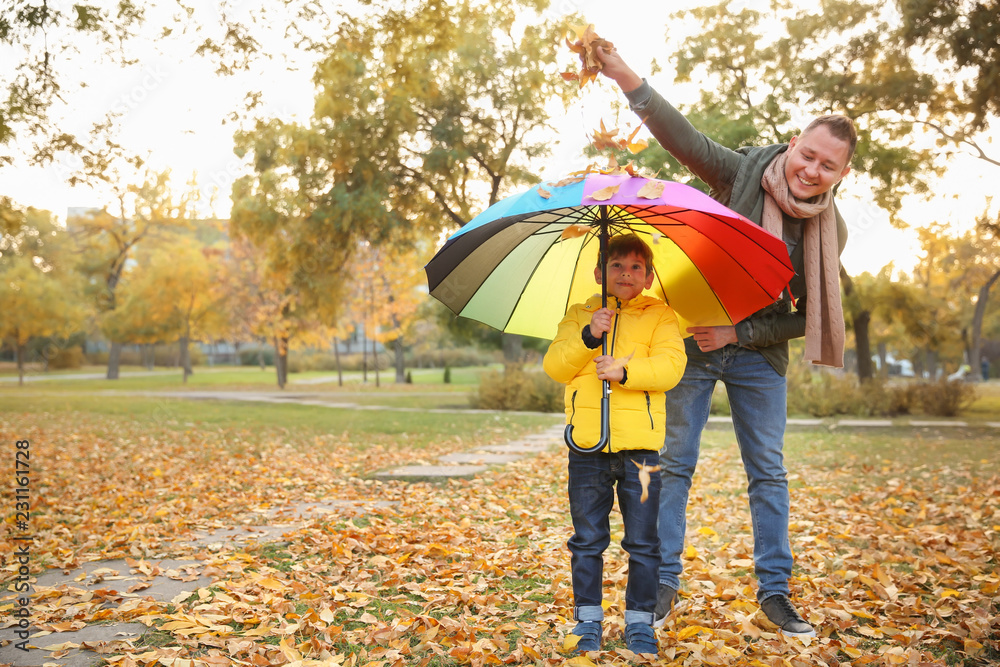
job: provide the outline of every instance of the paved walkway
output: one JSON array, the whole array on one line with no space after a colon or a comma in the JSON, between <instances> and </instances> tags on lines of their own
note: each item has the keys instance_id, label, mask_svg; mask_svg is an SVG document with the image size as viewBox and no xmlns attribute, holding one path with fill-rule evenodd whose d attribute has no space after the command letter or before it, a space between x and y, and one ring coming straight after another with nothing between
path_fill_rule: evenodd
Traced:
<instances>
[{"instance_id":1,"label":"paved walkway","mask_svg":"<svg viewBox=\"0 0 1000 667\"><path fill-rule=\"evenodd\" d=\"M433 408L389 406L355 403L343 400L344 394L292 391L218 391L206 390L184 391L158 391L126 392L131 395L178 399L201 400L220 400L309 405L337 409L434 413L451 414L497 414L497 410L478 410L466 408ZM840 428L903 427L980 427L1000 430L1000 421L974 422L947 418L935 419L919 419L903 418L891 419L869 418L865 419L849 418L788 418L788 425L806 427L826 426L831 429ZM709 424L732 424L729 416L713 416L709 418ZM562 413L509 412L505 414L524 414L549 415L561 421ZM402 392L379 394L379 396L408 396L413 394ZM110 390L102 393L121 394L125 392ZM455 395L448 392L436 392L435 395Z\"/></svg>"}]
</instances>

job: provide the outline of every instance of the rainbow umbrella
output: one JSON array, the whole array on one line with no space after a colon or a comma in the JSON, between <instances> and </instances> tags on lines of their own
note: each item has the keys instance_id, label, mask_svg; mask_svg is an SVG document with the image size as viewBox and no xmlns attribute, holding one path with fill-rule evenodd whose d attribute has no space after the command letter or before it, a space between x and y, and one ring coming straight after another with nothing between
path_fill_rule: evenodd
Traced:
<instances>
[{"instance_id":1,"label":"rainbow umbrella","mask_svg":"<svg viewBox=\"0 0 1000 667\"><path fill-rule=\"evenodd\" d=\"M458 315L473 319L505 332L552 339L569 305L584 301L597 291L593 271L609 236L632 232L644 238L653 250L655 278L650 292L669 303L679 317L682 334L691 325L720 325L736 323L776 300L794 274L784 241L694 188L675 182L629 176L589 173L554 183L544 183L496 203L453 234L425 267L430 294ZM605 403L609 391L605 382Z\"/></svg>"}]
</instances>

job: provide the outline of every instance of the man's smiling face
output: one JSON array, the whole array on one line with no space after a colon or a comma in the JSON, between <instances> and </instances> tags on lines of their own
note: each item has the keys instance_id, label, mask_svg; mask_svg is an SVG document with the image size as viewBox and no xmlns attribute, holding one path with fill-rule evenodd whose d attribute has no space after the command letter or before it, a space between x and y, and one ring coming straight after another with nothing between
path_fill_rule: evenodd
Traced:
<instances>
[{"instance_id":1,"label":"man's smiling face","mask_svg":"<svg viewBox=\"0 0 1000 667\"><path fill-rule=\"evenodd\" d=\"M847 164L849 149L849 144L845 141L834 137L825 126L820 125L805 133L790 140L785 170L785 176L793 196L803 201L822 194L828 191L850 172L850 168Z\"/></svg>"}]
</instances>

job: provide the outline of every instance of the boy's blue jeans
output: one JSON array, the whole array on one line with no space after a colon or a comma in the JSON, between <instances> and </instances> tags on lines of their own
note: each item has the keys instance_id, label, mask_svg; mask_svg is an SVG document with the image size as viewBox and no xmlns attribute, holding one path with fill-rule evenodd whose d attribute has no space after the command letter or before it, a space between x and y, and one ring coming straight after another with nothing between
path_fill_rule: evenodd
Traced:
<instances>
[{"instance_id":1,"label":"boy's blue jeans","mask_svg":"<svg viewBox=\"0 0 1000 667\"><path fill-rule=\"evenodd\" d=\"M660 497L659 522L662 562L658 580L676 589L680 588L681 560L686 528L685 516L689 491L699 455L701 434L709 416L712 393L718 380L726 386L737 441L748 480L748 493L754 540L755 571L759 580L757 597L760 601L777 594L789 595L788 583L793 563L788 534L789 512L789 492L782 454L787 398L785 377L779 375L759 352L733 345L709 352L701 352L692 337L685 339L687 366L681 382L666 394L667 421L665 442L660 458L663 487Z\"/></svg>"},{"instance_id":2,"label":"boy's blue jeans","mask_svg":"<svg viewBox=\"0 0 1000 667\"><path fill-rule=\"evenodd\" d=\"M652 467L658 465L659 453L653 450L628 450L614 453L578 454L570 450L568 468L568 494L575 533L569 540L576 621L603 621L602 592L604 551L610 543L610 518L616 485L624 526L623 549L629 553L625 622L652 624L656 600L660 554L657 521L661 481L658 473L651 473L646 503L641 502L641 485L637 463Z\"/></svg>"}]
</instances>

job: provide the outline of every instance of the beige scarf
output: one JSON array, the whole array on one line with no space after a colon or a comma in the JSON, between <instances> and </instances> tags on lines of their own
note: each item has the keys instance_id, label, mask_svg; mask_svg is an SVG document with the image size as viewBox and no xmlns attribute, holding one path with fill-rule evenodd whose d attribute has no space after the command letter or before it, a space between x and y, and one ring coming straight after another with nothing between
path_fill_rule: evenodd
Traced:
<instances>
[{"instance_id":1,"label":"beige scarf","mask_svg":"<svg viewBox=\"0 0 1000 667\"><path fill-rule=\"evenodd\" d=\"M766 169L761 182L766 193L763 211L762 228L783 239L783 212L803 224L802 237L805 280L807 298L805 339L806 343L805 358L815 364L842 368L845 337L845 329L839 281L839 249L832 191L828 191L821 196L808 200L797 200L790 192L784 171L788 153L784 152L774 159Z\"/></svg>"}]
</instances>

